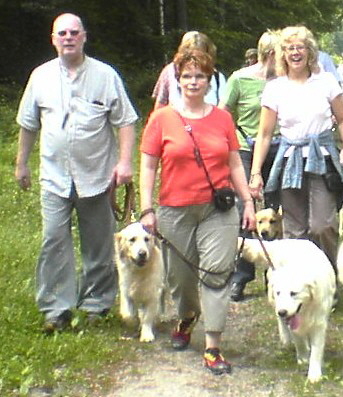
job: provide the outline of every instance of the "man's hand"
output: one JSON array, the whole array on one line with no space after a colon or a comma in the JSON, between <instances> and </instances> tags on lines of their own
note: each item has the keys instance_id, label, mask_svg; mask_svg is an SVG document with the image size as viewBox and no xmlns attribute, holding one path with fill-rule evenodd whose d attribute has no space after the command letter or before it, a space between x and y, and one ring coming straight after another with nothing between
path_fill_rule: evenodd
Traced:
<instances>
[{"instance_id":1,"label":"man's hand","mask_svg":"<svg viewBox=\"0 0 343 397\"><path fill-rule=\"evenodd\" d=\"M31 186L31 175L29 167L26 165L17 165L15 171L15 177L20 187L24 190L28 190Z\"/></svg>"}]
</instances>

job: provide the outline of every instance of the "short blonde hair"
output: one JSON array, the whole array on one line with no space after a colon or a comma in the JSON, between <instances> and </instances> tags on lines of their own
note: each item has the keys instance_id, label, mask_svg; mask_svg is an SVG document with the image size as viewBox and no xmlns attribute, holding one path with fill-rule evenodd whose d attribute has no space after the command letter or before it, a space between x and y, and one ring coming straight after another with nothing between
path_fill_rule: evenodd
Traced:
<instances>
[{"instance_id":1,"label":"short blonde hair","mask_svg":"<svg viewBox=\"0 0 343 397\"><path fill-rule=\"evenodd\" d=\"M178 53L188 51L195 49L198 49L209 54L212 58L215 63L216 61L217 49L213 42L209 38L206 34L196 31L186 32L178 48Z\"/></svg>"},{"instance_id":2,"label":"short blonde hair","mask_svg":"<svg viewBox=\"0 0 343 397\"><path fill-rule=\"evenodd\" d=\"M276 30L267 30L266 32L262 34L258 42L257 53L258 51L258 60L263 63L266 61L271 51L275 52L277 44L278 44L279 40L279 35L280 31Z\"/></svg>"},{"instance_id":3,"label":"short blonde hair","mask_svg":"<svg viewBox=\"0 0 343 397\"><path fill-rule=\"evenodd\" d=\"M288 65L285 58L286 50L287 45L289 45L292 39L296 38L302 41L308 50L308 62L307 66L312 73L318 73L320 69L318 63L318 46L311 31L304 26L290 26L281 30L280 37L279 45L277 46L276 57L276 74L280 76L288 74Z\"/></svg>"}]
</instances>

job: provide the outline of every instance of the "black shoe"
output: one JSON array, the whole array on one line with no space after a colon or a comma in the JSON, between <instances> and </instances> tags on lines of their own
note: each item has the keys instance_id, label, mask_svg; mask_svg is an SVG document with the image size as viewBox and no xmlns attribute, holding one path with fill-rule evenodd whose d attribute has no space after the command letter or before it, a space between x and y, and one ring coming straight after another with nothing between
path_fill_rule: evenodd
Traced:
<instances>
[{"instance_id":1,"label":"black shoe","mask_svg":"<svg viewBox=\"0 0 343 397\"><path fill-rule=\"evenodd\" d=\"M43 327L43 331L47 334L51 334L57 331L61 332L70 326L72 317L72 312L69 310L67 310L63 312L58 316L47 319L46 320Z\"/></svg>"},{"instance_id":2,"label":"black shoe","mask_svg":"<svg viewBox=\"0 0 343 397\"><path fill-rule=\"evenodd\" d=\"M110 310L111 309L104 309L101 311L93 312L91 311L87 312L87 323L91 325L95 325L101 322L108 314Z\"/></svg>"},{"instance_id":3,"label":"black shoe","mask_svg":"<svg viewBox=\"0 0 343 397\"><path fill-rule=\"evenodd\" d=\"M233 282L230 287L230 296L232 300L236 302L244 300L244 293L243 293L245 286L245 284L244 284Z\"/></svg>"}]
</instances>

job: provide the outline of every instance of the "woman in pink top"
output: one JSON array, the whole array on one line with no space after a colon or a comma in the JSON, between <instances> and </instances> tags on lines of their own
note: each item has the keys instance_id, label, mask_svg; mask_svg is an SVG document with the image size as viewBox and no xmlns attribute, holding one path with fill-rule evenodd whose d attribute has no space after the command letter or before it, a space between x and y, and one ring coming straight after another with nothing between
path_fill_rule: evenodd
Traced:
<instances>
[{"instance_id":1,"label":"woman in pink top","mask_svg":"<svg viewBox=\"0 0 343 397\"><path fill-rule=\"evenodd\" d=\"M172 347L178 351L188 347L192 330L201 312L204 316L205 342L204 365L214 374L231 373L231 364L224 359L219 350L221 334L224 328L229 303L228 280L233 267L239 229L239 216L235 206L222 213L214 207L212 183L214 188L232 187L244 202L243 227L251 230L255 228L254 208L238 151L239 147L232 118L229 113L205 102L204 97L209 87L209 82L214 70L212 58L207 54L198 50L177 54L175 60L178 82L181 91L182 101L179 107L166 106L153 112L144 130L141 145L141 172L140 177L141 221L148 230L155 234L157 229L177 250L164 246L169 285L180 319L171 336ZM153 194L160 164L159 207L156 216L153 207ZM187 259L188 265L179 253Z\"/></svg>"}]
</instances>

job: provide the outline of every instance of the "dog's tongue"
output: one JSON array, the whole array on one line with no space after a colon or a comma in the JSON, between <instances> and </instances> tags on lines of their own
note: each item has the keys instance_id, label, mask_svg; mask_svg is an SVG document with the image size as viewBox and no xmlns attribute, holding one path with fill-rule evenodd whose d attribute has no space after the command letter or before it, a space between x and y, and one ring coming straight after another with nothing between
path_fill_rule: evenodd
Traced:
<instances>
[{"instance_id":1,"label":"dog's tongue","mask_svg":"<svg viewBox=\"0 0 343 397\"><path fill-rule=\"evenodd\" d=\"M287 321L288 324L291 329L291 330L295 330L299 327L300 323L300 319L298 314L293 315L295 316L290 317Z\"/></svg>"}]
</instances>

